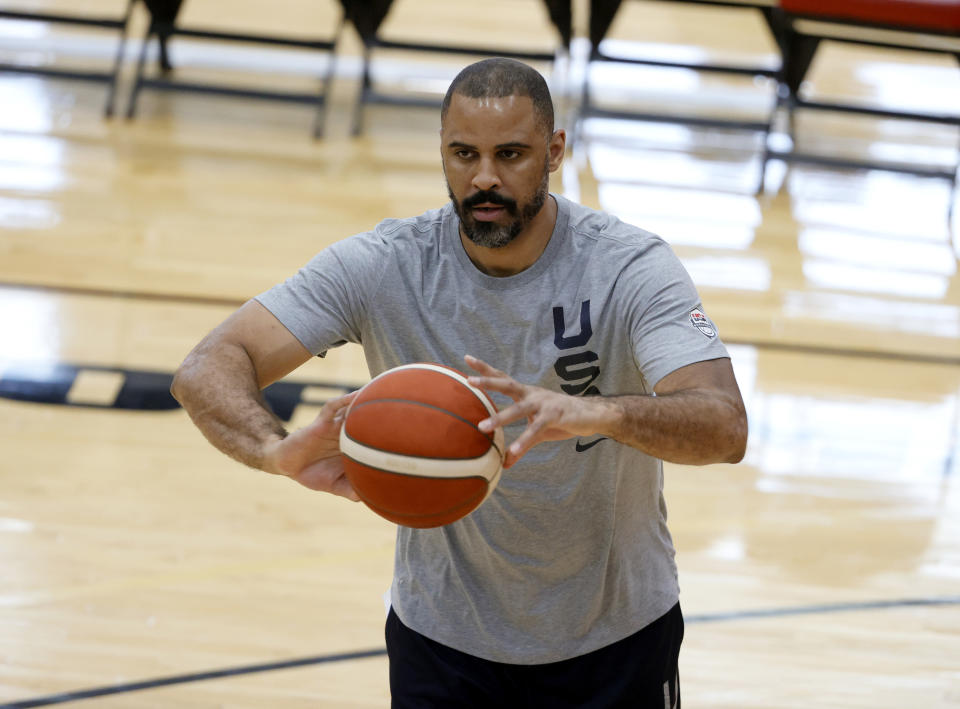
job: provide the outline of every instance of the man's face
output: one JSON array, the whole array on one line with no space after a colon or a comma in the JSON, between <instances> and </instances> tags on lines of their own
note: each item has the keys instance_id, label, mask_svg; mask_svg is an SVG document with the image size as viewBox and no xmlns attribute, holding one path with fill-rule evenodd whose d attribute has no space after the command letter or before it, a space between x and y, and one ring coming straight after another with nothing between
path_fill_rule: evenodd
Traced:
<instances>
[{"instance_id":1,"label":"man's face","mask_svg":"<svg viewBox=\"0 0 960 709\"><path fill-rule=\"evenodd\" d=\"M549 172L557 168L562 157L562 140L558 156L552 156L551 145L553 141L537 123L532 101L529 97L515 95L497 98L470 98L454 93L443 123L441 134L441 151L448 192L460 219L463 233L477 245L497 249L513 241L540 211L548 194Z\"/></svg>"}]
</instances>

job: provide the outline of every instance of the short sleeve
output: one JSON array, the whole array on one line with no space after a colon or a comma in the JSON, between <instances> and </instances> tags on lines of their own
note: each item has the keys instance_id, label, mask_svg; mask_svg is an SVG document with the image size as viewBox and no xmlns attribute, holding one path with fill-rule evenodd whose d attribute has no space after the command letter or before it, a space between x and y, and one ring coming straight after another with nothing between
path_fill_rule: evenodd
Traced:
<instances>
[{"instance_id":1,"label":"short sleeve","mask_svg":"<svg viewBox=\"0 0 960 709\"><path fill-rule=\"evenodd\" d=\"M625 294L630 300L626 308L635 361L650 390L667 374L690 364L729 356L715 325L706 314L692 280L670 247L659 238L621 274L621 280L627 275Z\"/></svg>"},{"instance_id":2,"label":"short sleeve","mask_svg":"<svg viewBox=\"0 0 960 709\"><path fill-rule=\"evenodd\" d=\"M331 348L349 342L360 344L367 304L378 286L387 262L385 243L376 232L368 232L350 237L331 246L319 253L293 276L256 297L257 301L266 308L313 354L322 354Z\"/></svg>"}]
</instances>

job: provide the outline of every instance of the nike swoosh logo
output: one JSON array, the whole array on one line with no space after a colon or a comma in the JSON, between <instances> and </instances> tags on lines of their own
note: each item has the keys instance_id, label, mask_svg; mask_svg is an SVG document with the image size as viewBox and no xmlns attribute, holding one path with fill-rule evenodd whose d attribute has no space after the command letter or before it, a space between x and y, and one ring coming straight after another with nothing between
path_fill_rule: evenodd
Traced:
<instances>
[{"instance_id":1,"label":"nike swoosh logo","mask_svg":"<svg viewBox=\"0 0 960 709\"><path fill-rule=\"evenodd\" d=\"M584 444L578 440L575 447L576 452L583 452L591 448L601 442L608 439L606 437L602 437Z\"/></svg>"}]
</instances>

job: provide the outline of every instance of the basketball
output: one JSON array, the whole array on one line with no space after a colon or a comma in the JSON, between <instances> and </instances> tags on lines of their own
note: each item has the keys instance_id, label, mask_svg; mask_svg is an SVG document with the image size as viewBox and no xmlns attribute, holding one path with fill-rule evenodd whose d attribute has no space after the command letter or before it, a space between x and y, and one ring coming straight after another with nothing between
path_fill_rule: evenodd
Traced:
<instances>
[{"instance_id":1,"label":"basketball","mask_svg":"<svg viewBox=\"0 0 960 709\"><path fill-rule=\"evenodd\" d=\"M397 524L419 528L438 527L455 521L470 513L488 498L498 483L502 468L504 445L502 428L490 434L480 432L476 425L496 412L496 407L484 392L469 384L465 375L454 369L430 363L418 363L393 368L377 376L362 388L347 410L339 439L346 476L363 502L377 514Z\"/></svg>"}]
</instances>

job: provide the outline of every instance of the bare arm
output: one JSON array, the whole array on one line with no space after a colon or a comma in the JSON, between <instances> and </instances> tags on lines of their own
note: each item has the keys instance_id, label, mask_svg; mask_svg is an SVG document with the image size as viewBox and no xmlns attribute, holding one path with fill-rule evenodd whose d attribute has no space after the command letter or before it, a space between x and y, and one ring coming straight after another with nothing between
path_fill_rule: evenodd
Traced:
<instances>
[{"instance_id":1,"label":"bare arm","mask_svg":"<svg viewBox=\"0 0 960 709\"><path fill-rule=\"evenodd\" d=\"M205 337L188 355L175 374L171 391L206 438L218 449L242 463L271 473L289 476L308 487L356 499L356 495L343 475L338 438L343 415L353 396L349 395L327 403L313 423L290 435L266 404L260 391L307 361L312 355L267 309L251 300Z\"/></svg>"},{"instance_id":2,"label":"bare arm","mask_svg":"<svg viewBox=\"0 0 960 709\"><path fill-rule=\"evenodd\" d=\"M525 418L528 426L508 450L504 466L511 466L533 446L543 441L595 435L606 436L667 461L686 464L704 464L716 462L737 462L743 458L747 436L746 414L729 359L725 358L700 362L683 367L664 377L656 386L656 396L635 395L604 397L576 397L522 384L475 358L467 357L466 362L483 376L470 378L475 386L502 393L514 399L513 404L480 424L486 431Z\"/></svg>"}]
</instances>

